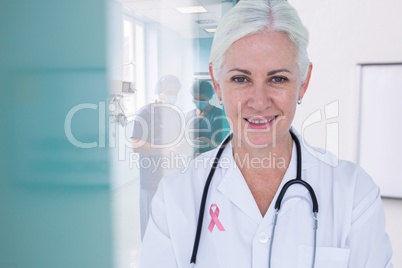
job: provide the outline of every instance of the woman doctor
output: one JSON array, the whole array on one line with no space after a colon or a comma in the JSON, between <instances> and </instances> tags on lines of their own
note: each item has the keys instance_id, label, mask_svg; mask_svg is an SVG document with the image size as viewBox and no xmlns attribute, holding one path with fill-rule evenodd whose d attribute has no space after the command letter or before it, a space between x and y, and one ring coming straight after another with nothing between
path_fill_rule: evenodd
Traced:
<instances>
[{"instance_id":1,"label":"woman doctor","mask_svg":"<svg viewBox=\"0 0 402 268\"><path fill-rule=\"evenodd\" d=\"M385 232L384 213L378 188L370 177L360 168L349 162L317 158L298 145L301 138L291 127L297 105L301 103L308 86L312 68L307 55L308 33L294 9L285 0L242 0L222 18L214 38L210 59L210 72L217 96L222 100L232 131L232 138L223 149L208 188L203 207L202 203L204 188L219 148L199 156L183 171L164 178L161 182L152 203L152 210L143 243L141 261L141 268L177 267L232 268L301 267L372 268L392 267L391 260L392 251L389 239ZM283 196L279 196L285 185L299 175L301 180L311 186L314 194L302 182L291 185ZM280 210L275 210L277 199L281 199ZM196 240L197 225L201 231ZM319 212L312 214L313 208Z\"/></svg>"}]
</instances>

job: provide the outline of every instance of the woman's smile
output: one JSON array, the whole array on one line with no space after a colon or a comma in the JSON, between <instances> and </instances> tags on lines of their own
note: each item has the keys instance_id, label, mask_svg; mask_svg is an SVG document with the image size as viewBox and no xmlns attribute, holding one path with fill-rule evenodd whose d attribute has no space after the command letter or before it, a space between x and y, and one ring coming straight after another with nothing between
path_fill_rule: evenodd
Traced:
<instances>
[{"instance_id":1,"label":"woman's smile","mask_svg":"<svg viewBox=\"0 0 402 268\"><path fill-rule=\"evenodd\" d=\"M248 123L246 126L251 129L266 129L270 128L274 124L276 119L278 116L276 115L274 116L255 116L244 118L244 120Z\"/></svg>"}]
</instances>

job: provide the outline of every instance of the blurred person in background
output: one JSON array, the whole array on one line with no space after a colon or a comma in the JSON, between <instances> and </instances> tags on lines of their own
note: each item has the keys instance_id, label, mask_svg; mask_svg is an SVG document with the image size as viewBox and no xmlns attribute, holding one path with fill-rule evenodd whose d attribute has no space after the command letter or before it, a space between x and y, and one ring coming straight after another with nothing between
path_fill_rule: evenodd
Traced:
<instances>
[{"instance_id":1,"label":"blurred person in background","mask_svg":"<svg viewBox=\"0 0 402 268\"><path fill-rule=\"evenodd\" d=\"M160 77L156 83L155 90L157 97L154 102L146 105L140 109L135 114L133 128L131 139L133 151L139 154L140 180L140 215L141 237L143 237L149 216L150 204L160 181L163 176L168 174L176 168L172 164L170 152L179 153L180 148L178 148L177 140L180 139L181 132L184 128L184 117L182 112L175 105L181 85L180 79L173 75L168 74Z\"/></svg>"},{"instance_id":2,"label":"blurred person in background","mask_svg":"<svg viewBox=\"0 0 402 268\"><path fill-rule=\"evenodd\" d=\"M226 116L223 110L211 104L211 100L215 92L210 82L196 79L191 88L191 93L195 107L195 108L186 114L186 118L188 135L190 139L189 143L194 147L194 155L196 156L219 146L219 145L227 135L229 133L230 129Z\"/></svg>"}]
</instances>

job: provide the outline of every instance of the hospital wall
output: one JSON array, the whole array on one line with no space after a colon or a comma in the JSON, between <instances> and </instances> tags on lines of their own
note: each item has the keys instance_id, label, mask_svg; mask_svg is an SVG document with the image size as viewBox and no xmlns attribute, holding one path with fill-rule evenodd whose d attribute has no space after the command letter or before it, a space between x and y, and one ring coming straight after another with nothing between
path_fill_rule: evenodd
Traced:
<instances>
[{"instance_id":1,"label":"hospital wall","mask_svg":"<svg viewBox=\"0 0 402 268\"><path fill-rule=\"evenodd\" d=\"M146 103L154 101L156 96L155 91L155 85L159 77L163 75L170 74L177 76L181 80L182 87L179 93L177 105L185 111L186 111L192 108L191 97L189 90L194 76L195 67L193 65L194 58L193 47L193 39L184 37L158 23L145 23L145 51L146 57L145 76L146 84L145 88L146 94Z\"/></svg>"},{"instance_id":2,"label":"hospital wall","mask_svg":"<svg viewBox=\"0 0 402 268\"><path fill-rule=\"evenodd\" d=\"M302 1L290 0L291 4L295 6L310 32L309 56L314 66L310 86L300 107L294 124L300 132L303 128L305 137L310 144L324 148L326 147L326 129L329 123L337 123L339 140L338 149L335 153L341 158L356 162L358 154L359 80L358 64L371 63L402 63L402 18L400 14L402 10L402 2L395 0L384 0L326 1L318 0ZM387 220L387 229L394 247L394 267L402 267L402 235L402 200L384 198L384 202ZM336 105L338 113L336 117L326 120L325 115L325 108ZM309 120L317 111L321 111L323 119L317 123L309 125ZM387 151L386 147L383 152L371 152L380 155ZM387 96L383 97L380 101L387 101ZM401 131L401 129L394 129L394 131ZM393 107L389 107L391 113Z\"/></svg>"}]
</instances>

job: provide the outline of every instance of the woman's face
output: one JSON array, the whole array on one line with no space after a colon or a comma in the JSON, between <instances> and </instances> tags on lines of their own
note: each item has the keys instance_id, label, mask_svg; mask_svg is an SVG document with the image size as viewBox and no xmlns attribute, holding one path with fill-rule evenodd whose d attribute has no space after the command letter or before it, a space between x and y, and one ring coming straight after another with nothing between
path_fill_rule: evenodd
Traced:
<instances>
[{"instance_id":1,"label":"woman's face","mask_svg":"<svg viewBox=\"0 0 402 268\"><path fill-rule=\"evenodd\" d=\"M234 134L234 138L242 145L255 148L261 148L269 146L275 146L285 141L284 137L289 137L289 129L294 117L298 98L302 98L307 88L312 66L304 83L300 79L300 73L296 60L296 48L286 35L280 32L265 31L260 33L243 38L234 43L226 52L219 77L214 77L210 66L210 70L217 96L223 101L226 113Z\"/></svg>"}]
</instances>

